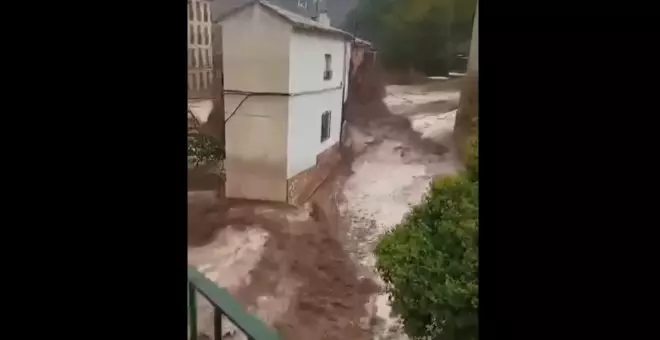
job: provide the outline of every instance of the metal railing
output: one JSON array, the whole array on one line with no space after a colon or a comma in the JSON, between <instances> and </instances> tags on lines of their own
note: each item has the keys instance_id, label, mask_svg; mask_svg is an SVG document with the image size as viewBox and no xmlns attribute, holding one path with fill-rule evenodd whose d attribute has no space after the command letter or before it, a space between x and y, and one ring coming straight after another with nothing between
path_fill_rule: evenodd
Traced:
<instances>
[{"instance_id":1,"label":"metal railing","mask_svg":"<svg viewBox=\"0 0 660 340\"><path fill-rule=\"evenodd\" d=\"M196 293L199 293L207 299L214 307L214 340L222 340L222 317L223 315L236 325L251 340L280 340L279 335L260 320L246 312L244 308L224 289L209 280L193 267L188 266L188 295L189 335L189 340L197 340L198 336L197 323L197 308Z\"/></svg>"}]
</instances>

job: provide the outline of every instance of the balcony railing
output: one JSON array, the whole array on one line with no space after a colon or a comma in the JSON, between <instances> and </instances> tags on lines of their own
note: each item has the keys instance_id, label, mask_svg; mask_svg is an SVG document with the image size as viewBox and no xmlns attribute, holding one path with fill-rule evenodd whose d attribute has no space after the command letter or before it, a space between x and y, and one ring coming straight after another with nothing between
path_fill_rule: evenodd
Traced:
<instances>
[{"instance_id":1,"label":"balcony railing","mask_svg":"<svg viewBox=\"0 0 660 340\"><path fill-rule=\"evenodd\" d=\"M278 334L261 321L248 313L244 309L225 289L218 286L209 280L193 267L188 267L188 300L189 304L188 308L189 320L190 340L197 340L198 333L197 326L197 302L196 300L197 292L206 298L214 307L214 340L222 340L222 317L223 315L236 325L239 329L245 333L250 340L280 340Z\"/></svg>"}]
</instances>

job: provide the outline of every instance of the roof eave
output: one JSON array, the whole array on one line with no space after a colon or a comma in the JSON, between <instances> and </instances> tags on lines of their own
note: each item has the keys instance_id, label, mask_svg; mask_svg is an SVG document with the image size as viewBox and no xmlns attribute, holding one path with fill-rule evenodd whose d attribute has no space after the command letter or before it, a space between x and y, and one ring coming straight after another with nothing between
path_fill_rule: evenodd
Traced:
<instances>
[{"instance_id":1,"label":"roof eave","mask_svg":"<svg viewBox=\"0 0 660 340\"><path fill-rule=\"evenodd\" d=\"M297 24L292 24L294 30L309 32L311 31L316 33L328 35L339 36L345 38L349 40L353 39L353 37L350 33L339 31L330 30L319 28L312 26L303 25L299 24L295 23Z\"/></svg>"},{"instance_id":2,"label":"roof eave","mask_svg":"<svg viewBox=\"0 0 660 340\"><path fill-rule=\"evenodd\" d=\"M221 15L215 20L214 19L213 24L217 24L229 17L241 11L246 8L256 4L260 2L259 0L253 0L248 2L247 2Z\"/></svg>"}]
</instances>

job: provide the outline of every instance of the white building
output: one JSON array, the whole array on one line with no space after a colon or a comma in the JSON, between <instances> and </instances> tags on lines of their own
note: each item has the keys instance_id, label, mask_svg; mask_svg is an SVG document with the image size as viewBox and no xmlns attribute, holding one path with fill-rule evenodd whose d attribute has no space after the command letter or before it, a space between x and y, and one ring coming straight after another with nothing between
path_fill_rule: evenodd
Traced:
<instances>
[{"instance_id":1,"label":"white building","mask_svg":"<svg viewBox=\"0 0 660 340\"><path fill-rule=\"evenodd\" d=\"M209 97L212 86L213 67L212 34L212 21L211 16L210 1L206 0L188 0L188 90L189 98Z\"/></svg>"},{"instance_id":2,"label":"white building","mask_svg":"<svg viewBox=\"0 0 660 340\"><path fill-rule=\"evenodd\" d=\"M334 150L340 139L343 103L346 99L352 35L330 26L325 15L318 16L318 21L283 9L265 0L248 2L220 16L218 23L221 27L222 37L226 122L226 152L227 196L231 197L291 202L313 171L322 158L321 153Z\"/></svg>"}]
</instances>

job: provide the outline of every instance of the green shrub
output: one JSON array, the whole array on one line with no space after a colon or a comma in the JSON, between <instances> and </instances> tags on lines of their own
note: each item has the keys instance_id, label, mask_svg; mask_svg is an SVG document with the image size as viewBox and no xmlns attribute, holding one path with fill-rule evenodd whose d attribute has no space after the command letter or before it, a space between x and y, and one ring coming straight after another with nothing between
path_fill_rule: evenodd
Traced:
<instances>
[{"instance_id":1,"label":"green shrub","mask_svg":"<svg viewBox=\"0 0 660 340\"><path fill-rule=\"evenodd\" d=\"M472 135L468 141L467 156L465 157L466 161L466 173L470 180L474 181L478 181L478 139Z\"/></svg>"},{"instance_id":2,"label":"green shrub","mask_svg":"<svg viewBox=\"0 0 660 340\"><path fill-rule=\"evenodd\" d=\"M377 267L387 286L391 299L393 310L401 315L408 335L414 338L423 338L455 340L476 340L478 336L478 321L477 317L478 303L478 279L477 275L478 255L478 166L477 143L476 139L471 142L470 158L465 173L436 180L431 186L423 202L413 208L400 224L381 239L375 251L377 258Z\"/></svg>"},{"instance_id":3,"label":"green shrub","mask_svg":"<svg viewBox=\"0 0 660 340\"><path fill-rule=\"evenodd\" d=\"M224 158L224 151L220 144L210 137L200 134L190 134L188 137L188 160L189 166L196 167L203 164L215 164L221 162Z\"/></svg>"}]
</instances>

